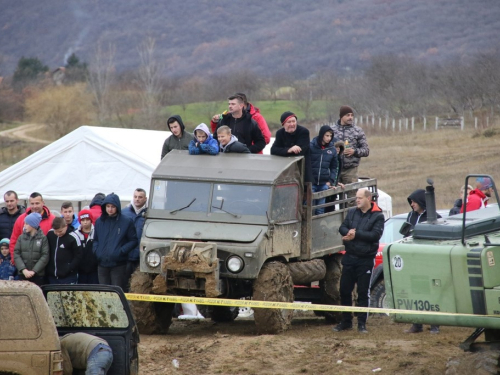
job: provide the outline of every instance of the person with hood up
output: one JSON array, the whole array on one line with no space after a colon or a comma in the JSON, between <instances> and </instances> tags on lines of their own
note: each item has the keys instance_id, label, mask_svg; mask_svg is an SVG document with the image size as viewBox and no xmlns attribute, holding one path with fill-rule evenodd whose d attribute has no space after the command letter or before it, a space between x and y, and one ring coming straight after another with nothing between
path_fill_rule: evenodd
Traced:
<instances>
[{"instance_id":1,"label":"person with hood up","mask_svg":"<svg viewBox=\"0 0 500 375\"><path fill-rule=\"evenodd\" d=\"M179 115L175 115L168 118L167 125L172 134L165 141L162 148L161 159L172 150L188 150L189 143L193 139L193 135L186 131L182 119Z\"/></svg>"},{"instance_id":2,"label":"person with hood up","mask_svg":"<svg viewBox=\"0 0 500 375\"><path fill-rule=\"evenodd\" d=\"M281 115L280 120L282 128L277 131L275 140L271 148L271 155L283 156L285 157L304 156L305 160L305 173L304 182L311 182L312 180L310 157L310 139L309 130L297 123L297 117L293 112L287 111Z\"/></svg>"},{"instance_id":3,"label":"person with hood up","mask_svg":"<svg viewBox=\"0 0 500 375\"><path fill-rule=\"evenodd\" d=\"M192 155L206 154L213 155L217 155L219 152L219 147L218 143L212 136L206 124L202 123L196 127L194 131L194 139L191 140L189 144L189 154Z\"/></svg>"},{"instance_id":4,"label":"person with hood up","mask_svg":"<svg viewBox=\"0 0 500 375\"><path fill-rule=\"evenodd\" d=\"M324 125L320 128L319 135L312 140L310 144L310 148L311 166L313 179L312 190L314 192L319 192L327 190L332 187L336 186L337 177L338 161L337 152L334 145L333 138L333 131L329 125ZM326 198L322 198L314 201L314 205L320 205L325 203ZM325 207L315 209L315 214L318 215L325 213Z\"/></svg>"},{"instance_id":5,"label":"person with hood up","mask_svg":"<svg viewBox=\"0 0 500 375\"><path fill-rule=\"evenodd\" d=\"M120 199L118 195L111 193L105 198L101 207L102 211L102 216L95 222L93 249L98 261L98 276L100 284L113 285L119 286L126 291L126 270L129 254L137 245L138 241L135 227L132 220L122 214L121 209Z\"/></svg>"},{"instance_id":6,"label":"person with hood up","mask_svg":"<svg viewBox=\"0 0 500 375\"><path fill-rule=\"evenodd\" d=\"M476 189L472 190L469 194L467 201L467 212L485 208L487 204L493 190L493 184L490 178L486 177L478 177L476 180ZM463 204L460 213L464 213L464 208Z\"/></svg>"},{"instance_id":7,"label":"person with hood up","mask_svg":"<svg viewBox=\"0 0 500 375\"><path fill-rule=\"evenodd\" d=\"M14 253L14 262L19 274L20 280L27 280L41 287L45 282L45 270L50 258L48 241L40 226L43 217L37 212L33 212L24 218L23 232L16 242Z\"/></svg>"},{"instance_id":8,"label":"person with hood up","mask_svg":"<svg viewBox=\"0 0 500 375\"><path fill-rule=\"evenodd\" d=\"M239 142L235 135L231 135L231 129L227 126L222 126L217 129L217 135L220 147L220 151L223 153L250 153L250 151L245 144Z\"/></svg>"},{"instance_id":9,"label":"person with hood up","mask_svg":"<svg viewBox=\"0 0 500 375\"><path fill-rule=\"evenodd\" d=\"M17 274L17 270L15 266L11 264L11 260L9 246L9 242L10 242L8 238L3 238L0 242L0 280L18 280Z\"/></svg>"},{"instance_id":10,"label":"person with hood up","mask_svg":"<svg viewBox=\"0 0 500 375\"><path fill-rule=\"evenodd\" d=\"M41 215L41 221L39 222L39 226L43 232L44 235L46 235L52 227L52 223L55 217L51 212L44 202L43 198L41 194L37 192L33 192L29 198L29 202L30 206L25 213L21 214L16 221L13 228L12 234L10 238L10 248L11 258L14 259L14 250L18 237L23 233L23 229L25 226L25 217L32 213L37 213Z\"/></svg>"},{"instance_id":11,"label":"person with hood up","mask_svg":"<svg viewBox=\"0 0 500 375\"><path fill-rule=\"evenodd\" d=\"M94 222L100 217L102 213L101 206L106 196L104 193L97 193L93 198L91 202L90 201L89 209L92 213L92 215Z\"/></svg>"},{"instance_id":12,"label":"person with hood up","mask_svg":"<svg viewBox=\"0 0 500 375\"><path fill-rule=\"evenodd\" d=\"M425 189L417 189L409 195L407 199L412 209L409 213L407 217L406 221L411 224L411 228L414 228L416 224L421 223L427 221L427 216L425 196ZM414 324L407 330L405 330L405 333L416 333L423 332L423 324ZM439 325L430 325L430 332L434 334L439 333ZM442 217L437 213L438 218ZM409 234L404 237L410 236Z\"/></svg>"}]
</instances>

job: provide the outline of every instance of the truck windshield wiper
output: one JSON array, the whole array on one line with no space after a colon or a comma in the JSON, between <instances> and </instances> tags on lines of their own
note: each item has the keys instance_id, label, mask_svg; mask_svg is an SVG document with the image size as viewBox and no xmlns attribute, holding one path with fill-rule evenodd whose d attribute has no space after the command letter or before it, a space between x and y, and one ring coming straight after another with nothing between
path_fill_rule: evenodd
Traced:
<instances>
[{"instance_id":1,"label":"truck windshield wiper","mask_svg":"<svg viewBox=\"0 0 500 375\"><path fill-rule=\"evenodd\" d=\"M224 199L223 200L222 198L220 207L215 207L217 206L212 205L212 208L214 208L224 212L231 215L236 218L239 218L240 216L236 214L235 214L223 209Z\"/></svg>"},{"instance_id":2,"label":"truck windshield wiper","mask_svg":"<svg viewBox=\"0 0 500 375\"><path fill-rule=\"evenodd\" d=\"M183 210L191 206L192 204L196 199L197 198L193 198L191 202L187 205L183 207L169 212L170 214L174 214L179 211Z\"/></svg>"}]
</instances>

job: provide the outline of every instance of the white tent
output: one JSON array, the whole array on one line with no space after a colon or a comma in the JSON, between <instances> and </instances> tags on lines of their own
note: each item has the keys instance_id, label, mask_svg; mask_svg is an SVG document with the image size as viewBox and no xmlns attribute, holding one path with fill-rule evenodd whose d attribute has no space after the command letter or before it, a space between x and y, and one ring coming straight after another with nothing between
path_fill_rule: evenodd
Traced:
<instances>
[{"instance_id":1,"label":"white tent","mask_svg":"<svg viewBox=\"0 0 500 375\"><path fill-rule=\"evenodd\" d=\"M149 192L151 174L160 161L163 142L172 133L165 131L159 131L81 126L81 127L47 146L0 173L0 191L3 199L3 192L10 190L16 191L21 199L26 199L34 191L40 192L45 200L70 201L90 201L97 192L108 194L113 192L119 195L122 201L130 201L134 190L140 187Z\"/></svg>"}]
</instances>

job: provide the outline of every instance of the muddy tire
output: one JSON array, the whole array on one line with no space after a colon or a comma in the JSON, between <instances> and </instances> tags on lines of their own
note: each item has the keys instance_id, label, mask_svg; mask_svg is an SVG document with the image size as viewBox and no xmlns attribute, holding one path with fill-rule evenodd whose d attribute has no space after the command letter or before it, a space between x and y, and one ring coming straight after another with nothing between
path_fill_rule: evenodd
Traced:
<instances>
[{"instance_id":1,"label":"muddy tire","mask_svg":"<svg viewBox=\"0 0 500 375\"><path fill-rule=\"evenodd\" d=\"M288 265L292 279L294 285L306 284L311 282L320 280L324 278L326 273L326 267L325 262L321 259L314 259L314 260L303 262L289 263Z\"/></svg>"},{"instance_id":2,"label":"muddy tire","mask_svg":"<svg viewBox=\"0 0 500 375\"><path fill-rule=\"evenodd\" d=\"M270 262L263 266L254 284L252 298L257 301L269 301L288 302L290 303L294 301L293 284L289 269L287 265L277 262ZM258 334L276 334L287 330L291 323L293 315L293 310L287 309L276 309L254 308L254 318Z\"/></svg>"},{"instance_id":3,"label":"muddy tire","mask_svg":"<svg viewBox=\"0 0 500 375\"><path fill-rule=\"evenodd\" d=\"M480 352L470 353L465 353L461 356L450 358L447 363L445 375L457 375L470 374L483 375L498 374L500 371L499 361L500 355L500 350L485 350Z\"/></svg>"},{"instance_id":4,"label":"muddy tire","mask_svg":"<svg viewBox=\"0 0 500 375\"><path fill-rule=\"evenodd\" d=\"M171 303L132 301L130 302L132 310L140 334L154 334L167 333L172 321L172 315L175 304ZM138 268L132 275L130 283L130 292L138 294L150 294L153 286L153 280L149 274L140 272Z\"/></svg>"},{"instance_id":5,"label":"muddy tire","mask_svg":"<svg viewBox=\"0 0 500 375\"><path fill-rule=\"evenodd\" d=\"M239 312L239 308L237 307L221 306L214 306L212 311L211 313L211 317L212 321L217 322L233 322L236 318L237 317Z\"/></svg>"},{"instance_id":6,"label":"muddy tire","mask_svg":"<svg viewBox=\"0 0 500 375\"><path fill-rule=\"evenodd\" d=\"M340 279L342 270L341 263L341 255L328 256L325 260L326 268L326 274L324 279L320 281L320 286L322 293L321 304L332 305L340 305ZM341 312L315 311L315 314L319 316L324 316L327 321L333 323L340 322L341 318Z\"/></svg>"},{"instance_id":7,"label":"muddy tire","mask_svg":"<svg viewBox=\"0 0 500 375\"><path fill-rule=\"evenodd\" d=\"M374 286L371 291L370 298L370 307L377 308L390 308L387 304L385 287L385 283L383 279L378 282ZM381 313L380 315L388 316L388 314L386 313Z\"/></svg>"}]
</instances>

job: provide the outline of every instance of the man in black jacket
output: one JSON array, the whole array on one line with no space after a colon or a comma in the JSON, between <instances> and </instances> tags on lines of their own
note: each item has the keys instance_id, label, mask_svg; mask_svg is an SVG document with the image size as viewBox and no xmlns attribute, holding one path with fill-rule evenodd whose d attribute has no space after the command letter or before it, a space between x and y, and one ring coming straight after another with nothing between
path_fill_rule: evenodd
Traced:
<instances>
[{"instance_id":1,"label":"man in black jacket","mask_svg":"<svg viewBox=\"0 0 500 375\"><path fill-rule=\"evenodd\" d=\"M312 177L310 157L310 138L309 129L297 124L297 117L293 112L287 111L281 115L280 121L283 127L277 131L275 140L271 148L271 155L283 156L287 157L294 156L304 156L305 162L305 173L304 182L312 182Z\"/></svg>"},{"instance_id":2,"label":"man in black jacket","mask_svg":"<svg viewBox=\"0 0 500 375\"><path fill-rule=\"evenodd\" d=\"M69 232L64 218L60 217L55 217L52 223L52 228L47 234L50 256L46 271L49 284L76 284L78 281L78 270L82 255L82 249L79 237L73 232Z\"/></svg>"},{"instance_id":3,"label":"man in black jacket","mask_svg":"<svg viewBox=\"0 0 500 375\"><path fill-rule=\"evenodd\" d=\"M360 307L369 307L370 284L375 258L384 228L384 217L382 211L372 199L372 193L366 189L359 189L356 194L356 208L350 208L339 230L344 242L346 252L342 260L343 267L340 284L341 305L346 306L352 306L352 293L356 284L358 297L356 305ZM337 332L352 329L352 314L344 311L341 323L334 327L333 331ZM367 333L366 327L367 313L357 313L359 333Z\"/></svg>"},{"instance_id":4,"label":"man in black jacket","mask_svg":"<svg viewBox=\"0 0 500 375\"><path fill-rule=\"evenodd\" d=\"M4 198L5 206L0 209L0 238L10 238L13 230L14 224L19 216L25 212L25 207L18 204L18 196L15 191L9 190L4 194Z\"/></svg>"},{"instance_id":5,"label":"man in black jacket","mask_svg":"<svg viewBox=\"0 0 500 375\"><path fill-rule=\"evenodd\" d=\"M217 129L225 125L231 129L231 132L239 141L247 146L251 153L258 153L264 149L266 145L264 137L256 122L250 113L246 111L244 103L240 96L232 96L228 98L228 113L223 115L217 124L217 128L214 137L217 138Z\"/></svg>"}]
</instances>

